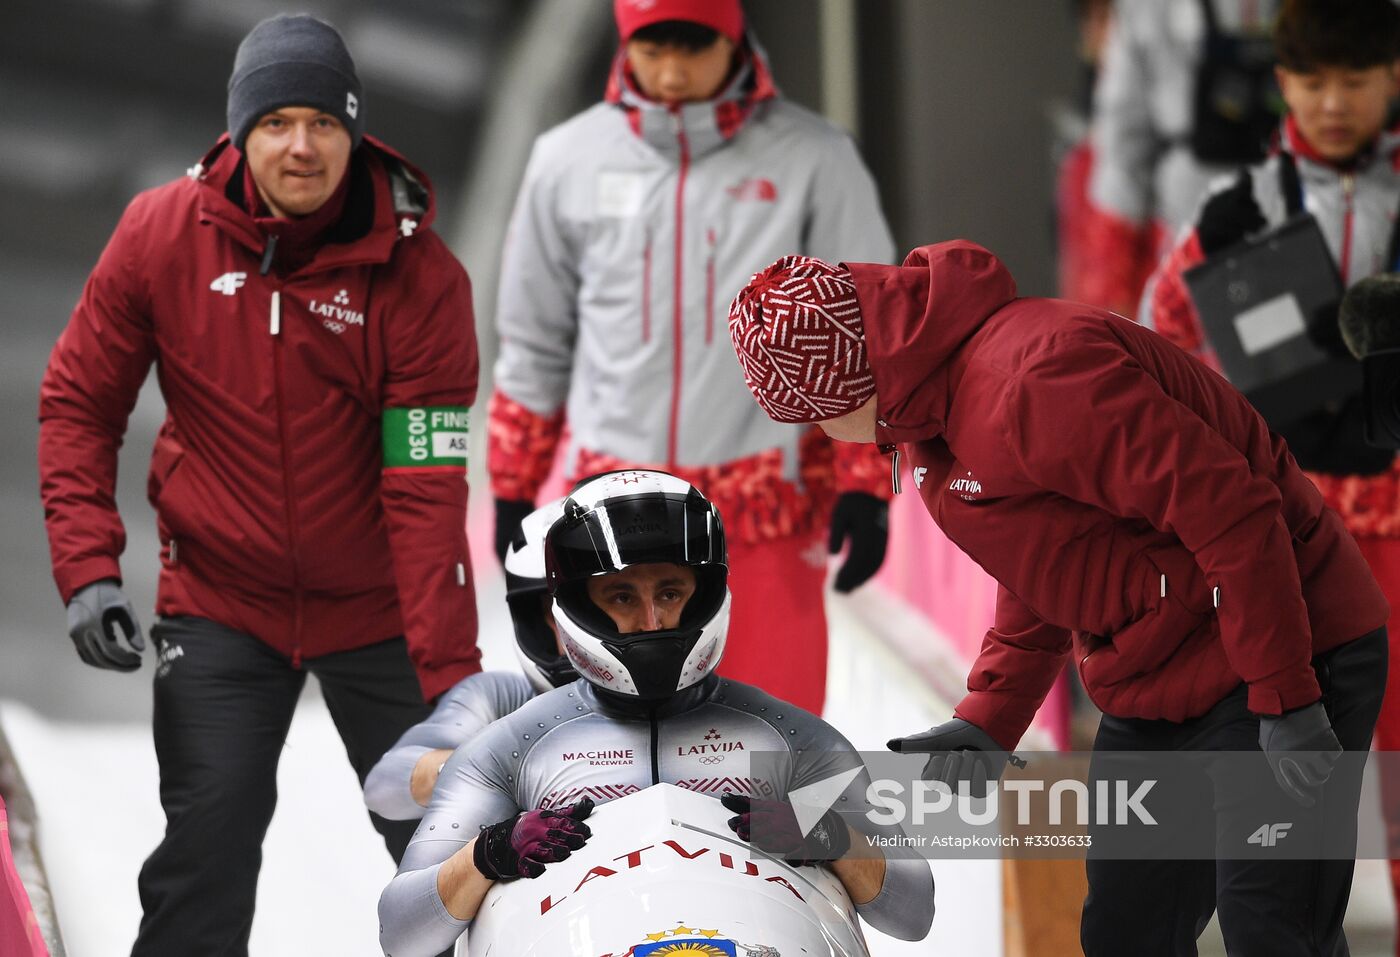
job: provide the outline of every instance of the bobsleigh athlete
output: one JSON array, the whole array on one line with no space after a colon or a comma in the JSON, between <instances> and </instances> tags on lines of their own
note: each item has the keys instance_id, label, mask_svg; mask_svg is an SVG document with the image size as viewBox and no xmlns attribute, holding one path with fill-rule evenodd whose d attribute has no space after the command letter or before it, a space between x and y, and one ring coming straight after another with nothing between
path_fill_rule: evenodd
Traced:
<instances>
[{"instance_id":1,"label":"bobsleigh athlete","mask_svg":"<svg viewBox=\"0 0 1400 957\"><path fill-rule=\"evenodd\" d=\"M750 686L713 674L724 649L730 607L724 534L718 512L694 486L664 472L635 470L596 475L574 488L546 539L546 560L556 622L566 655L582 679L533 699L459 748L446 765L400 869L380 899L381 946L395 957L437 954L466 931L493 882L535 877L585 844L591 835L585 819L597 803L664 782L715 796L736 814L728 823L740 838L800 865L829 864L865 920L884 933L910 941L926 936L932 921L934 885L927 861L888 858L862 836L896 834L860 818L858 834L833 810L804 836L784 798L790 791L860 766L860 758L843 735L817 717ZM754 751L789 753L772 781L753 778L747 758ZM720 771L695 744L706 741L740 744ZM862 802L869 779L862 769L841 799ZM589 752L607 753L607 763L579 758Z\"/></svg>"},{"instance_id":2,"label":"bobsleigh athlete","mask_svg":"<svg viewBox=\"0 0 1400 957\"><path fill-rule=\"evenodd\" d=\"M524 519L508 547L505 559L506 597L514 628L517 652L523 672L494 670L467 676L446 693L428 718L406 731L372 768L364 783L364 799L368 809L388 820L414 820L422 817L440 772L454 750L496 720L511 713L533 697L578 679L576 671L559 649L545 574L544 541L548 529L561 514L562 497L538 508Z\"/></svg>"}]
</instances>

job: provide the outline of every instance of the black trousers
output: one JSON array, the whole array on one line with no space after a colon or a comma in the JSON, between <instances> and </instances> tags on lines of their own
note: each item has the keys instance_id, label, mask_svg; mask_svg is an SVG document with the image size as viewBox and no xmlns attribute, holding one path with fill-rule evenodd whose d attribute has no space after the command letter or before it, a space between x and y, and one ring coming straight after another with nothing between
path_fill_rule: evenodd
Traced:
<instances>
[{"instance_id":1,"label":"black trousers","mask_svg":"<svg viewBox=\"0 0 1400 957\"><path fill-rule=\"evenodd\" d=\"M1086 957L1156 957L1195 957L1197 939L1217 909L1227 953L1235 957L1346 957L1349 953L1342 926L1352 882L1354 860L1116 860L1096 859L1091 850L1086 866L1089 888L1081 920L1081 943ZM1384 693L1389 651L1384 627L1315 658L1313 662L1335 733L1346 751L1368 751ZM1258 751L1258 717L1247 710L1244 685L1203 716L1182 723L1102 717L1094 751ZM1324 796L1327 824L1354 839L1354 824L1360 789L1360 774L1340 774L1329 780ZM1208 790L1197 810L1205 827L1215 829L1215 814L1229 812L1230 796Z\"/></svg>"},{"instance_id":2,"label":"black trousers","mask_svg":"<svg viewBox=\"0 0 1400 957\"><path fill-rule=\"evenodd\" d=\"M161 620L151 630L160 658L154 683L154 742L160 770L160 798L168 821L164 838L142 867L138 883L143 915L132 957L170 957L184 954L219 957L247 954L263 840L277 801L275 772L307 670L319 678L327 706L360 782L403 731L429 715L402 637L303 662L305 670L294 669L288 659L251 636L200 618L181 617ZM397 863L418 822L392 822L368 815ZM386 865L385 882L393 875Z\"/></svg>"}]
</instances>

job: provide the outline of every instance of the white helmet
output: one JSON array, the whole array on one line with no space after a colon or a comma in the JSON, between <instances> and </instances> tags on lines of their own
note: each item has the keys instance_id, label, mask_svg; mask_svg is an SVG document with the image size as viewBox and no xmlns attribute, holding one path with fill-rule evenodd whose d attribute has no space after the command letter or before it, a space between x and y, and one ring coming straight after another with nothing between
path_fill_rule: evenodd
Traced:
<instances>
[{"instance_id":1,"label":"white helmet","mask_svg":"<svg viewBox=\"0 0 1400 957\"><path fill-rule=\"evenodd\" d=\"M504 562L507 602L514 626L517 655L524 673L538 692L542 693L575 681L579 677L568 659L559 653L555 632L549 625L549 599L544 557L545 537L550 527L560 515L564 499L559 498L537 509L526 517L508 548Z\"/></svg>"},{"instance_id":2,"label":"white helmet","mask_svg":"<svg viewBox=\"0 0 1400 957\"><path fill-rule=\"evenodd\" d=\"M547 533L545 566L554 603L554 616L567 656L580 676L598 688L630 698L661 700L702 680L716 669L724 649L730 613L725 536L718 511L694 485L661 471L626 470L594 476L579 483L563 504L563 514ZM609 616L588 597L588 579L617 573L630 566L649 563L671 563L690 567L696 575L696 590L685 606L675 629L621 635Z\"/></svg>"}]
</instances>

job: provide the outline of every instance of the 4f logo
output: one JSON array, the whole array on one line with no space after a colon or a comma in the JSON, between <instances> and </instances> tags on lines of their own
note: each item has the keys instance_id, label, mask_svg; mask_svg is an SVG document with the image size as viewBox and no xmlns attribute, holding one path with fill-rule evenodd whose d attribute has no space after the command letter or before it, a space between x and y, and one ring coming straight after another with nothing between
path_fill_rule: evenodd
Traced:
<instances>
[{"instance_id":1,"label":"4f logo","mask_svg":"<svg viewBox=\"0 0 1400 957\"><path fill-rule=\"evenodd\" d=\"M358 101L353 92L347 92L346 114L353 119L357 118L358 110Z\"/></svg>"},{"instance_id":2,"label":"4f logo","mask_svg":"<svg viewBox=\"0 0 1400 957\"><path fill-rule=\"evenodd\" d=\"M227 296L233 296L246 282L247 276L246 272L230 272L222 275L210 283L210 290L222 293Z\"/></svg>"},{"instance_id":3,"label":"4f logo","mask_svg":"<svg viewBox=\"0 0 1400 957\"><path fill-rule=\"evenodd\" d=\"M1274 847L1285 837L1292 826L1290 822L1263 825L1247 838L1247 843L1267 847Z\"/></svg>"},{"instance_id":4,"label":"4f logo","mask_svg":"<svg viewBox=\"0 0 1400 957\"><path fill-rule=\"evenodd\" d=\"M927 467L915 467L913 471L914 480L917 488L921 488L922 483L928 471Z\"/></svg>"}]
</instances>

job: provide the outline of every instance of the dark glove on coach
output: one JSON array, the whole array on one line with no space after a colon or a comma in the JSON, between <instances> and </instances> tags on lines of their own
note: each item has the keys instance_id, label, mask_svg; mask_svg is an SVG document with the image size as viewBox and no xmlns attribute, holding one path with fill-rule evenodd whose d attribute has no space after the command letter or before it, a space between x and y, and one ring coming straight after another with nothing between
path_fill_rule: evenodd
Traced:
<instances>
[{"instance_id":1,"label":"dark glove on coach","mask_svg":"<svg viewBox=\"0 0 1400 957\"><path fill-rule=\"evenodd\" d=\"M1260 716L1260 745L1281 788L1303 807L1314 807L1317 797L1343 752L1322 702L1317 703L1277 716Z\"/></svg>"},{"instance_id":2,"label":"dark glove on coach","mask_svg":"<svg viewBox=\"0 0 1400 957\"><path fill-rule=\"evenodd\" d=\"M919 734L890 740L886 745L893 751L901 753L932 753L921 776L927 781L942 781L955 793L967 793L976 798L985 798L989 785L1000 779L1008 760L1008 752L978 726L959 718L955 718Z\"/></svg>"},{"instance_id":3,"label":"dark glove on coach","mask_svg":"<svg viewBox=\"0 0 1400 957\"><path fill-rule=\"evenodd\" d=\"M834 587L839 593L848 593L866 582L878 571L885 557L888 539L888 503L874 496L860 492L846 492L839 496L832 512L828 547L831 554L839 553L845 540L849 540L849 551L835 578Z\"/></svg>"},{"instance_id":4,"label":"dark glove on coach","mask_svg":"<svg viewBox=\"0 0 1400 957\"><path fill-rule=\"evenodd\" d=\"M533 879L543 874L547 864L567 859L573 850L581 848L591 836L591 830L583 822L595 806L589 797L578 802L560 810L538 809L522 813L481 830L473 850L473 862L479 873L493 881L510 881L522 877Z\"/></svg>"},{"instance_id":5,"label":"dark glove on coach","mask_svg":"<svg viewBox=\"0 0 1400 957\"><path fill-rule=\"evenodd\" d=\"M828 810L804 836L791 804L785 801L758 799L726 792L721 801L724 807L737 814L726 823L740 839L770 853L783 857L787 863L799 866L808 866L840 859L850 849L850 835L845 823L834 810Z\"/></svg>"},{"instance_id":6,"label":"dark glove on coach","mask_svg":"<svg viewBox=\"0 0 1400 957\"><path fill-rule=\"evenodd\" d=\"M82 661L95 667L130 672L140 668L141 654L146 647L134 609L117 581L104 579L83 587L73 595L67 606L68 631Z\"/></svg>"},{"instance_id":7,"label":"dark glove on coach","mask_svg":"<svg viewBox=\"0 0 1400 957\"><path fill-rule=\"evenodd\" d=\"M534 511L535 506L531 501L502 499L496 498L495 503L495 550L498 560L503 564L511 543L519 532L524 519Z\"/></svg>"},{"instance_id":8,"label":"dark glove on coach","mask_svg":"<svg viewBox=\"0 0 1400 957\"><path fill-rule=\"evenodd\" d=\"M1247 169L1240 173L1234 185L1210 198L1204 205L1196 226L1197 237L1203 252L1208 258L1240 241L1248 235L1263 229L1267 224L1254 197L1251 175Z\"/></svg>"}]
</instances>

